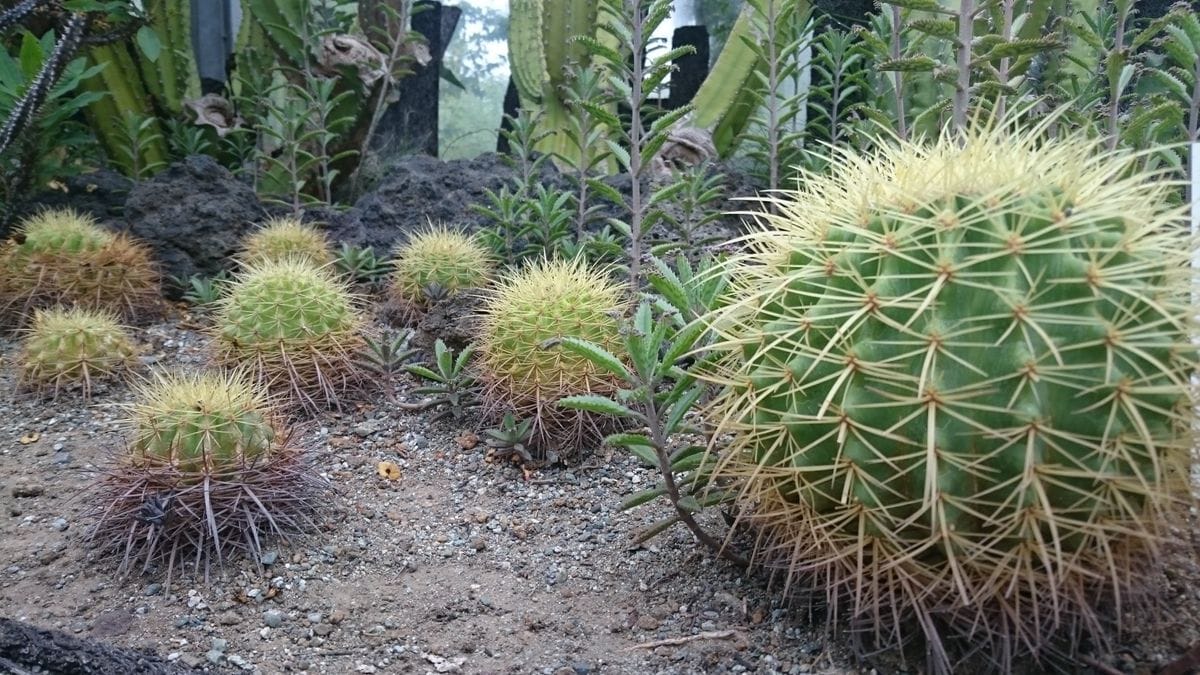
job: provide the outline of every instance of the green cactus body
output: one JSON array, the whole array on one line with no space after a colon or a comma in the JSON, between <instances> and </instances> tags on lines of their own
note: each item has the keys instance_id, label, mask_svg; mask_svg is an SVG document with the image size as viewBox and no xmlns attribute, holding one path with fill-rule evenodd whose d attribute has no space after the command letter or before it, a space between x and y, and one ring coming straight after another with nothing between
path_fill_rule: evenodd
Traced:
<instances>
[{"instance_id":1,"label":"green cactus body","mask_svg":"<svg viewBox=\"0 0 1200 675\"><path fill-rule=\"evenodd\" d=\"M713 412L735 439L719 475L740 478L751 514L765 529L763 558L845 594L853 619L876 621L885 613L897 623L879 629L883 641L909 636L914 615L932 643L936 671L952 667L938 636L962 632L1004 654L1041 653L1068 616L1095 617L1091 591L1101 587L1118 602L1136 597L1192 446L1190 376L1197 364L1189 317L1188 240L1178 214L1165 206L1172 186L1137 173L1129 157L1094 154L1085 139L1039 142L1034 135L991 129L975 131L963 145L949 136L931 147L904 145L867 158L842 153L831 176L809 176L755 239L756 251L738 259L736 302L709 317L726 357L716 379L730 385Z\"/></svg>"},{"instance_id":2,"label":"green cactus body","mask_svg":"<svg viewBox=\"0 0 1200 675\"><path fill-rule=\"evenodd\" d=\"M333 262L334 256L328 240L320 231L291 217L270 219L257 231L249 235L243 243L242 258L249 263L265 260L284 260L290 258L304 259L320 267Z\"/></svg>"},{"instance_id":3,"label":"green cactus body","mask_svg":"<svg viewBox=\"0 0 1200 675\"><path fill-rule=\"evenodd\" d=\"M394 267L389 294L393 300L413 314L427 302L426 291L434 285L451 294L467 289L481 287L489 281L494 271L494 261L486 249L472 236L443 227L434 227L427 231L417 234L394 252Z\"/></svg>"},{"instance_id":4,"label":"green cactus body","mask_svg":"<svg viewBox=\"0 0 1200 675\"><path fill-rule=\"evenodd\" d=\"M86 397L90 393L93 382L112 377L133 364L136 352L130 337L111 314L84 310L55 308L51 310L37 312L24 338L19 363L22 382L39 390L52 388L56 395L63 386L80 385Z\"/></svg>"},{"instance_id":5,"label":"green cactus body","mask_svg":"<svg viewBox=\"0 0 1200 675\"><path fill-rule=\"evenodd\" d=\"M172 467L185 482L194 482L207 475L233 476L242 468L267 460L278 447L276 421L271 417L265 395L240 375L217 372L203 372L160 377L158 381L142 388L138 403L132 407L134 438L129 450L129 460L134 466Z\"/></svg>"},{"instance_id":6,"label":"green cactus body","mask_svg":"<svg viewBox=\"0 0 1200 675\"><path fill-rule=\"evenodd\" d=\"M122 453L109 464L86 494L91 504L88 514L94 521L85 540L120 563L117 572L167 570L169 576L178 565L208 578L210 570L236 553L257 564L266 548L316 528L316 508L328 500L328 484L313 470L302 449L292 445L266 390L244 371L160 372L137 386L135 401L127 406L131 440Z\"/></svg>"},{"instance_id":7,"label":"green cactus body","mask_svg":"<svg viewBox=\"0 0 1200 675\"><path fill-rule=\"evenodd\" d=\"M534 418L535 443L543 448L553 444L577 445L594 436L595 421L582 413L555 406L556 401L566 396L589 393L610 394L617 386L609 374L599 370L589 360L548 342L568 336L590 341L611 351L620 349L619 320L627 306L626 289L609 278L605 270L589 268L584 262L545 261L520 270L498 285L486 303L481 317L480 370L490 408L497 413L514 412L520 417Z\"/></svg>"},{"instance_id":8,"label":"green cactus body","mask_svg":"<svg viewBox=\"0 0 1200 675\"><path fill-rule=\"evenodd\" d=\"M351 383L353 355L362 345L362 320L355 297L327 268L319 268L302 259L291 258L281 261L262 261L247 268L229 288L227 295L218 302L214 328L219 356L224 361L254 366L263 381L273 385L287 383L293 395L310 410L317 402L336 403L337 394Z\"/></svg>"}]
</instances>

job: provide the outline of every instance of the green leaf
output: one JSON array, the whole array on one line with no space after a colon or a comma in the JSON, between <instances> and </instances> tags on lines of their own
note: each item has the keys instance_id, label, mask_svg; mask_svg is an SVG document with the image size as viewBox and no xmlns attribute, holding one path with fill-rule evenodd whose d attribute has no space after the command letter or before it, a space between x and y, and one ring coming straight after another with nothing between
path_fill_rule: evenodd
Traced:
<instances>
[{"instance_id":1,"label":"green leaf","mask_svg":"<svg viewBox=\"0 0 1200 675\"><path fill-rule=\"evenodd\" d=\"M667 435L675 433L686 415L700 398L704 390L703 386L698 385L692 388L685 393L681 399L672 406L664 431Z\"/></svg>"},{"instance_id":2,"label":"green leaf","mask_svg":"<svg viewBox=\"0 0 1200 675\"><path fill-rule=\"evenodd\" d=\"M454 73L443 63L440 68L439 74L441 78L453 86L463 91L468 91L465 86Z\"/></svg>"},{"instance_id":3,"label":"green leaf","mask_svg":"<svg viewBox=\"0 0 1200 675\"><path fill-rule=\"evenodd\" d=\"M628 382L632 382L632 375L620 359L595 343L577 338L568 336L561 339L561 346L585 358L594 365Z\"/></svg>"},{"instance_id":4,"label":"green leaf","mask_svg":"<svg viewBox=\"0 0 1200 675\"><path fill-rule=\"evenodd\" d=\"M156 63L162 50L162 44L156 31L148 25L144 25L136 32L136 41L139 48L145 57L152 63Z\"/></svg>"},{"instance_id":5,"label":"green leaf","mask_svg":"<svg viewBox=\"0 0 1200 675\"><path fill-rule=\"evenodd\" d=\"M610 399L595 394L586 394L567 397L559 400L556 405L567 408L619 417L628 417L640 420L644 420L642 415Z\"/></svg>"},{"instance_id":6,"label":"green leaf","mask_svg":"<svg viewBox=\"0 0 1200 675\"><path fill-rule=\"evenodd\" d=\"M404 367L406 371L419 377L437 382L445 383L445 379L442 376L423 366L417 365L408 365Z\"/></svg>"},{"instance_id":7,"label":"green leaf","mask_svg":"<svg viewBox=\"0 0 1200 675\"><path fill-rule=\"evenodd\" d=\"M40 70L45 56L41 42L31 33L25 32L23 36L19 56L22 71L25 77L26 82L31 82L36 77Z\"/></svg>"},{"instance_id":8,"label":"green leaf","mask_svg":"<svg viewBox=\"0 0 1200 675\"><path fill-rule=\"evenodd\" d=\"M668 493L665 487L656 487L637 492L624 499L621 503L619 508L623 511L642 505Z\"/></svg>"},{"instance_id":9,"label":"green leaf","mask_svg":"<svg viewBox=\"0 0 1200 675\"><path fill-rule=\"evenodd\" d=\"M929 72L934 70L939 63L935 60L927 56L912 57L897 59L891 59L880 62L877 66L877 70L885 72Z\"/></svg>"},{"instance_id":10,"label":"green leaf","mask_svg":"<svg viewBox=\"0 0 1200 675\"><path fill-rule=\"evenodd\" d=\"M695 513L703 509L701 505L694 496L689 495L681 498L678 503L678 506L689 513Z\"/></svg>"},{"instance_id":11,"label":"green leaf","mask_svg":"<svg viewBox=\"0 0 1200 675\"><path fill-rule=\"evenodd\" d=\"M632 539L632 545L637 546L665 531L681 520L678 514L670 517L663 519L639 531Z\"/></svg>"}]
</instances>

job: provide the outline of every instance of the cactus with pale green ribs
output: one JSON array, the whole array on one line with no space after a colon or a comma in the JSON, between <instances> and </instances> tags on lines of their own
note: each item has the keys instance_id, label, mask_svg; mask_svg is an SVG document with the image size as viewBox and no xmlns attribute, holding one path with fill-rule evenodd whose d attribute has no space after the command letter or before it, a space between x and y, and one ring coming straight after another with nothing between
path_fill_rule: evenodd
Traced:
<instances>
[{"instance_id":1,"label":"cactus with pale green ribs","mask_svg":"<svg viewBox=\"0 0 1200 675\"><path fill-rule=\"evenodd\" d=\"M318 507L328 500L328 484L312 467L307 452L295 445L268 393L240 371L161 372L135 387L136 401L129 405L130 444L103 468L88 493L92 523L85 540L119 564L118 573L167 571L168 581L176 566L206 575L232 557L243 556L258 565L265 548L288 538L315 530Z\"/></svg>"},{"instance_id":2,"label":"cactus with pale green ribs","mask_svg":"<svg viewBox=\"0 0 1200 675\"><path fill-rule=\"evenodd\" d=\"M542 130L552 132L538 146L538 150L556 153L570 162L581 152L566 135L569 101L564 99L564 86L570 70L588 68L593 60L584 44L571 38L581 35L593 36L606 46L617 48L613 36L599 29L599 4L593 0L510 0L509 58L513 79L523 106L542 110ZM755 73L765 65L745 41L757 41L753 17L754 9L748 2L736 22L724 48L692 102L693 110L683 124L704 129L711 134L718 152L723 154L732 150L736 138L750 119L754 100L751 88L758 81ZM798 4L807 10L808 2L801 0Z\"/></svg>"},{"instance_id":3,"label":"cactus with pale green ribs","mask_svg":"<svg viewBox=\"0 0 1200 675\"><path fill-rule=\"evenodd\" d=\"M1168 206L1174 185L1138 168L1136 154L1100 153L1083 135L1047 141L1044 126L1023 133L995 123L962 136L948 130L934 146L882 144L870 157L838 150L829 175L805 174L794 192L775 200L748 252L734 260L732 302L709 316L722 360L711 379L728 386L711 413L718 432L732 438L715 476L741 484L743 523L757 526L760 562L781 566L788 580L827 590L831 618L851 620L883 648L924 636L934 673L955 670L953 638L965 638L968 651L995 657L1001 670L1017 659L1050 657L1058 649L1103 641L1107 608L1127 609L1156 591L1153 571L1187 477L1195 417L1191 379L1197 368L1189 256L1194 247L1183 214Z\"/></svg>"},{"instance_id":4,"label":"cactus with pale green ribs","mask_svg":"<svg viewBox=\"0 0 1200 675\"><path fill-rule=\"evenodd\" d=\"M65 309L58 307L37 311L30 327L25 333L19 363L21 383L40 393L48 391L55 396L65 387L80 386L85 397L90 397L93 383L116 376L136 363L136 350L128 334L111 313L77 308Z\"/></svg>"},{"instance_id":5,"label":"cactus with pale green ribs","mask_svg":"<svg viewBox=\"0 0 1200 675\"><path fill-rule=\"evenodd\" d=\"M329 267L318 267L305 258L291 257L282 260L260 259L245 268L228 287L226 295L217 303L213 332L218 358L222 363L250 368L262 384L282 391L308 412L339 405L339 399L351 388L358 385L361 373L356 357L364 344L364 319L359 309L359 300Z\"/></svg>"},{"instance_id":6,"label":"cactus with pale green ribs","mask_svg":"<svg viewBox=\"0 0 1200 675\"><path fill-rule=\"evenodd\" d=\"M555 451L567 456L600 437L609 420L584 411L559 407L556 402L568 396L592 393L607 395L618 388L613 376L583 357L551 342L567 337L584 339L613 351L620 343L619 322L628 305L628 288L610 279L608 269L590 267L579 257L571 261L543 260L517 270L499 282L486 298L480 314L479 369L485 407L489 415L499 420L506 412L532 421L531 446L545 458Z\"/></svg>"}]
</instances>

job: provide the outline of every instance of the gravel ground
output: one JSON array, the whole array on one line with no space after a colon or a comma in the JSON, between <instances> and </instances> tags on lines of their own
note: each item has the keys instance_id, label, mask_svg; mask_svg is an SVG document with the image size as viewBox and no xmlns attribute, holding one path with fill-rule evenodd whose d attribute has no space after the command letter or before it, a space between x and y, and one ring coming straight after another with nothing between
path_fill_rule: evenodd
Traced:
<instances>
[{"instance_id":1,"label":"gravel ground","mask_svg":"<svg viewBox=\"0 0 1200 675\"><path fill-rule=\"evenodd\" d=\"M381 396L342 414L331 413L305 425L302 441L317 456L317 466L336 488L323 534L268 551L262 575L248 560L231 566L208 586L200 579L176 575L169 588L160 575L117 580L111 564L90 560L81 542L88 524L80 520L91 472L123 443L116 404L130 398L124 385L99 388L89 404L70 394L52 403L12 397L14 342L0 340L0 448L0 606L6 616L125 646L149 648L199 670L269 673L544 673L554 675L597 673L897 673L896 661L855 662L841 642L831 639L807 614L783 607L759 576L748 577L703 553L681 529L630 551L630 533L664 515L662 506L619 512L620 499L656 479L627 455L596 456L582 466L541 470L526 476L513 464L489 461L474 422L430 424L427 415L404 412ZM1119 672L1148 672L1195 644L1200 614L1195 556L1186 547L1168 580L1174 609L1166 623L1142 623L1136 643L1098 659ZM206 340L193 318L186 317L142 330L143 360L155 367L198 367L207 361ZM376 474L380 460L398 463L403 475L393 482ZM414 383L405 379L391 393L401 401Z\"/></svg>"}]
</instances>

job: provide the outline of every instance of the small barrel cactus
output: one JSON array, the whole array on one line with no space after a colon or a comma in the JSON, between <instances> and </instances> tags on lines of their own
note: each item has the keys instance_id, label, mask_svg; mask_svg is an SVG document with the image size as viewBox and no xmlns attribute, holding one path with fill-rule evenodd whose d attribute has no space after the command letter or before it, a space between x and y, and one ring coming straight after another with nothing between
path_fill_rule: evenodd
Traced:
<instances>
[{"instance_id":1,"label":"small barrel cactus","mask_svg":"<svg viewBox=\"0 0 1200 675\"><path fill-rule=\"evenodd\" d=\"M472 236L444 227L433 227L428 230L414 235L394 252L394 268L389 287L389 300L409 321L417 318L428 304L440 294L451 295L465 289L483 287L494 273L494 262L488 251Z\"/></svg>"},{"instance_id":2,"label":"small barrel cactus","mask_svg":"<svg viewBox=\"0 0 1200 675\"><path fill-rule=\"evenodd\" d=\"M62 305L112 311L127 320L142 319L160 302L159 279L148 248L125 235L110 232L99 227L92 217L69 210L45 210L19 223L17 235L0 246L0 323L11 326L24 324L36 309Z\"/></svg>"},{"instance_id":3,"label":"small barrel cactus","mask_svg":"<svg viewBox=\"0 0 1200 675\"><path fill-rule=\"evenodd\" d=\"M270 219L258 230L248 235L242 245L241 259L248 264L265 260L281 260L289 258L304 259L318 266L330 265L334 260L333 251L328 240L323 233L293 217L279 217Z\"/></svg>"},{"instance_id":4,"label":"small barrel cactus","mask_svg":"<svg viewBox=\"0 0 1200 675\"><path fill-rule=\"evenodd\" d=\"M248 365L265 385L282 390L309 412L331 405L336 406L341 395L360 378L356 356L363 346L363 319L357 307L358 300L329 268L319 268L304 260L291 258L280 261L261 261L245 269L227 288L225 296L217 302L214 318L215 341L219 359L224 363Z\"/></svg>"},{"instance_id":5,"label":"small barrel cactus","mask_svg":"<svg viewBox=\"0 0 1200 675\"><path fill-rule=\"evenodd\" d=\"M40 392L50 390L56 396L64 387L80 386L86 398L90 396L93 383L116 376L135 362L136 350L128 334L111 313L74 308L70 309L54 308L36 311L30 326L26 329L18 362L21 383Z\"/></svg>"},{"instance_id":6,"label":"small barrel cactus","mask_svg":"<svg viewBox=\"0 0 1200 675\"><path fill-rule=\"evenodd\" d=\"M760 561L784 566L789 578L828 592L832 617L849 618L884 647L924 634L935 672L953 670L955 645L996 657L1002 670L1014 659L1040 658L1102 636L1103 601L1121 608L1147 596L1159 538L1166 530L1195 434L1190 378L1197 368L1190 303L1189 236L1179 211L1168 207L1173 184L1138 170L1136 156L1098 153L1086 138L1047 140L997 124L974 130L965 140L949 133L934 145L897 144L868 157L839 151L829 175L807 175L752 239L754 250L735 259L733 302L709 317L723 361L712 377L728 387L710 416L733 441L716 476L741 481L745 521L759 526Z\"/></svg>"},{"instance_id":7,"label":"small barrel cactus","mask_svg":"<svg viewBox=\"0 0 1200 675\"><path fill-rule=\"evenodd\" d=\"M154 379L139 386L136 401L129 406L132 441L104 473L93 493L91 515L96 519L88 539L101 550L119 557L122 574L140 563L144 569L163 564L171 571L176 565L202 569L207 577L210 567L239 552L257 563L269 536L289 537L312 529L317 498L327 489L299 449L290 445L265 392L242 372L156 373Z\"/></svg>"},{"instance_id":8,"label":"small barrel cactus","mask_svg":"<svg viewBox=\"0 0 1200 675\"><path fill-rule=\"evenodd\" d=\"M587 412L558 407L556 402L563 397L588 393L609 394L618 386L610 374L597 368L584 357L547 342L570 336L593 342L610 351L621 349L619 323L628 306L628 288L611 280L607 270L588 267L582 260L568 261L541 261L515 272L492 289L482 308L480 338L478 344L480 378L485 390L485 403L495 418L509 412L533 422L532 445L543 457L556 448L565 456L601 435L604 420Z\"/></svg>"}]
</instances>

